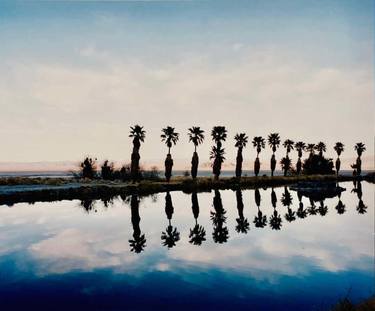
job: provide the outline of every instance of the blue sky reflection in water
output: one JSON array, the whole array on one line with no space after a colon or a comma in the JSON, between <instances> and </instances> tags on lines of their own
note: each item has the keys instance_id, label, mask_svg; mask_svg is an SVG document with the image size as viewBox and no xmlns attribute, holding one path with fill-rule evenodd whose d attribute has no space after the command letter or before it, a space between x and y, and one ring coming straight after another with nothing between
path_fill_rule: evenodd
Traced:
<instances>
[{"instance_id":1,"label":"blue sky reflection in water","mask_svg":"<svg viewBox=\"0 0 375 311\"><path fill-rule=\"evenodd\" d=\"M340 184L347 190L341 194L341 201L345 206L343 215L337 212L338 197L326 199L323 205L329 207L326 216L319 215L320 202L315 202L317 214L302 219L295 215L296 219L290 223L284 218L288 208L282 204L283 187L275 189L278 201L276 209L282 219L281 230L272 230L269 225L273 209L271 202L271 190L260 189L261 200L260 209L267 218L267 226L257 229L253 222L258 213L254 190L243 190L242 195L244 205L243 216L248 219L250 230L245 234L236 232L238 213L235 192L229 190L220 192L226 220L221 226L227 228L229 237L226 243L213 243L213 223L210 212L215 212L213 205L214 192L197 194L200 208L197 223L203 226L207 233L201 246L189 244L189 234L195 223L190 195L172 191L171 196L174 209L170 224L180 233L180 240L170 249L162 245L161 234L166 231L169 224L165 209L165 193L141 199L139 210L141 234L145 234L146 244L144 251L138 254L130 251L129 240L133 238L130 201L125 202L118 198L106 207L102 201L96 201L88 213L78 201L26 204L0 207L0 305L23 305L29 307L67 308L72 305L95 309L196 309L212 310L251 306L255 310L324 309L348 294L350 298L357 302L374 294L373 249L374 208L373 185L362 182L363 202L367 207L365 215L357 212L359 200L351 182ZM300 205L295 191L290 191L293 199L291 208L295 213ZM304 211L311 210L309 200L303 196Z\"/></svg>"}]
</instances>

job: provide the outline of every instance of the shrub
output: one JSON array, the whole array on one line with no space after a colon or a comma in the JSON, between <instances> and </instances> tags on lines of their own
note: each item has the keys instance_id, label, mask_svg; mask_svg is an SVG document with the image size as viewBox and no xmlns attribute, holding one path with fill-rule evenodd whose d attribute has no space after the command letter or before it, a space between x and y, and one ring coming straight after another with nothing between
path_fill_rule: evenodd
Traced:
<instances>
[{"instance_id":1,"label":"shrub","mask_svg":"<svg viewBox=\"0 0 375 311\"><path fill-rule=\"evenodd\" d=\"M86 157L82 163L80 164L81 170L81 176L84 178L92 179L95 177L96 173L96 159L91 159L93 158Z\"/></svg>"},{"instance_id":2,"label":"shrub","mask_svg":"<svg viewBox=\"0 0 375 311\"><path fill-rule=\"evenodd\" d=\"M312 174L333 174L335 173L333 169L334 165L333 166L333 161L332 159L328 159L323 156L313 154L308 158L304 160L303 167L303 174L309 175Z\"/></svg>"}]
</instances>

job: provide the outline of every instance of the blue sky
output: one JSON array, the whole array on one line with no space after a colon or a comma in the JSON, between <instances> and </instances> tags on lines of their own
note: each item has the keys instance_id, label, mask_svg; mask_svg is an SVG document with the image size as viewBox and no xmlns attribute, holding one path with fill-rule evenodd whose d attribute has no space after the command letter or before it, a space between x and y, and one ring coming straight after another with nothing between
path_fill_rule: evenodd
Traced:
<instances>
[{"instance_id":1,"label":"blue sky","mask_svg":"<svg viewBox=\"0 0 375 311\"><path fill-rule=\"evenodd\" d=\"M193 125L200 125L209 132L212 125L223 124L230 130L227 151L228 165L236 158L232 138L236 132L245 131L251 137L257 135L265 136L272 131L279 131L283 138L316 142L321 139L327 142L330 156L334 156L332 144L341 139L348 147L346 157L355 156L351 146L360 139L366 143L370 161L373 155L374 93L374 1L187 1L69 2L59 1L41 2L1 1L0 6L0 39L3 44L0 50L0 103L2 110L0 135L6 150L0 154L0 161L54 161L77 160L87 153L95 155L99 158L127 161L131 146L127 136L128 127L135 123L144 124L148 133L142 156L146 164L164 159L165 147L159 142L160 128L171 124L181 132L181 141L173 150L175 158L188 166L191 148L187 142L186 129ZM201 148L201 162L207 162L211 142L207 140ZM249 147L244 160L252 161L256 152ZM265 166L270 150L263 152Z\"/></svg>"}]
</instances>

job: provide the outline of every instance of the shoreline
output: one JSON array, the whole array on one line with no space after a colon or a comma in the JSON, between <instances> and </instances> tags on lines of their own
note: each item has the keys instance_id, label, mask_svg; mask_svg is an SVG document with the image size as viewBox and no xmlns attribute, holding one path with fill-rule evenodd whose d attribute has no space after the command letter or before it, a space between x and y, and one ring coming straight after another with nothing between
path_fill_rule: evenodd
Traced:
<instances>
[{"instance_id":1,"label":"shoreline","mask_svg":"<svg viewBox=\"0 0 375 311\"><path fill-rule=\"evenodd\" d=\"M45 202L65 200L91 200L124 196L135 194L142 196L171 191L182 191L186 193L210 191L216 189L222 190L229 189L248 189L274 187L297 184L299 182L315 182L319 183L352 181L356 180L374 182L374 173L359 177L328 175L321 175L279 176L242 177L241 179L230 177L224 177L218 180L208 177L199 177L195 180L188 177L174 177L169 183L163 180L145 180L135 183L131 182L96 180L89 181L75 179L57 178L0 178L0 205L12 205L16 203L22 203Z\"/></svg>"}]
</instances>

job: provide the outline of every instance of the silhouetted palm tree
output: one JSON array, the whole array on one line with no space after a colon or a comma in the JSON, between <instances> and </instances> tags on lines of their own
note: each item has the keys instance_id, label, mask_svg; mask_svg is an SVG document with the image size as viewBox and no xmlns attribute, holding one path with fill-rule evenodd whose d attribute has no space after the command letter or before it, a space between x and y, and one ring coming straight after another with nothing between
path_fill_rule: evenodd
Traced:
<instances>
[{"instance_id":1,"label":"silhouetted palm tree","mask_svg":"<svg viewBox=\"0 0 375 311\"><path fill-rule=\"evenodd\" d=\"M314 152L316 148L315 144L307 144L306 151L310 152L309 153L309 155L311 158L314 154Z\"/></svg>"},{"instance_id":2,"label":"silhouetted palm tree","mask_svg":"<svg viewBox=\"0 0 375 311\"><path fill-rule=\"evenodd\" d=\"M204 139L204 130L203 130L199 127L192 127L188 129L189 142L193 142L194 146L194 151L191 163L191 175L194 180L197 176L198 167L199 163L199 159L197 151L197 147L198 145L203 143Z\"/></svg>"},{"instance_id":3,"label":"silhouetted palm tree","mask_svg":"<svg viewBox=\"0 0 375 311\"><path fill-rule=\"evenodd\" d=\"M281 158L280 164L282 168L282 169L284 172L284 176L287 176L287 173L291 170L292 166L291 160L290 160L288 156Z\"/></svg>"},{"instance_id":4,"label":"silhouetted palm tree","mask_svg":"<svg viewBox=\"0 0 375 311\"><path fill-rule=\"evenodd\" d=\"M192 201L192 209L195 220L195 224L194 228L190 230L189 239L190 237L189 243L196 245L201 245L203 241L205 241L206 232L203 226L199 225L197 219L198 221L199 211L199 206L197 194L196 192L193 192L191 197Z\"/></svg>"},{"instance_id":5,"label":"silhouetted palm tree","mask_svg":"<svg viewBox=\"0 0 375 311\"><path fill-rule=\"evenodd\" d=\"M341 154L344 150L344 144L340 142L336 142L335 147L334 145L334 150L335 150L338 156L337 160L336 161L335 165L337 176L338 176L341 164L340 157Z\"/></svg>"},{"instance_id":6,"label":"silhouetted palm tree","mask_svg":"<svg viewBox=\"0 0 375 311\"><path fill-rule=\"evenodd\" d=\"M296 166L296 171L298 175L301 173L302 165L302 160L301 160L303 152L306 148L306 144L304 142L300 141L295 143L295 148L298 152L298 160Z\"/></svg>"},{"instance_id":7,"label":"silhouetted palm tree","mask_svg":"<svg viewBox=\"0 0 375 311\"><path fill-rule=\"evenodd\" d=\"M179 138L179 133L175 132L175 128L169 126L167 127L162 129L161 140L166 143L166 144L168 148L168 153L165 162L165 176L168 183L172 175L173 160L170 153L170 149L174 143L175 146Z\"/></svg>"},{"instance_id":8,"label":"silhouetted palm tree","mask_svg":"<svg viewBox=\"0 0 375 311\"><path fill-rule=\"evenodd\" d=\"M288 157L288 156L292 149L293 151L294 147L294 141L293 141L289 139L288 139L284 141L283 146L285 149L286 147L286 157Z\"/></svg>"},{"instance_id":9,"label":"silhouetted palm tree","mask_svg":"<svg viewBox=\"0 0 375 311\"><path fill-rule=\"evenodd\" d=\"M323 152L326 152L326 144L323 142L319 142L315 147L315 149L319 152L319 156L322 157L323 157Z\"/></svg>"},{"instance_id":10,"label":"silhouetted palm tree","mask_svg":"<svg viewBox=\"0 0 375 311\"><path fill-rule=\"evenodd\" d=\"M129 240L130 247L132 252L139 253L143 251L146 246L146 239L144 234L141 234L140 224L139 207L139 200L137 195L132 195L131 200L131 219L133 227L133 239Z\"/></svg>"},{"instance_id":11,"label":"silhouetted palm tree","mask_svg":"<svg viewBox=\"0 0 375 311\"><path fill-rule=\"evenodd\" d=\"M219 177L221 172L221 166L225 159L224 155L225 153L224 148L222 148L222 142L226 140L227 136L227 131L225 127L223 126L214 126L211 132L211 135L213 140L216 144L216 146L213 146L210 155L210 159L214 160L212 167L213 167L213 173L215 177L216 181Z\"/></svg>"},{"instance_id":12,"label":"silhouetted palm tree","mask_svg":"<svg viewBox=\"0 0 375 311\"><path fill-rule=\"evenodd\" d=\"M299 201L299 207L297 211L297 216L302 219L307 217L307 210L304 209L304 206L302 200L302 194L299 192L297 192L297 194Z\"/></svg>"},{"instance_id":13,"label":"silhouetted palm tree","mask_svg":"<svg viewBox=\"0 0 375 311\"><path fill-rule=\"evenodd\" d=\"M140 165L139 167L140 158L139 149L140 151L141 142L144 142L146 132L144 131L143 126L135 125L136 126L130 127L130 133L129 137L133 138L133 150L131 156L131 174L133 181L135 181L139 179L140 175Z\"/></svg>"},{"instance_id":14,"label":"silhouetted palm tree","mask_svg":"<svg viewBox=\"0 0 375 311\"><path fill-rule=\"evenodd\" d=\"M180 239L180 234L177 230L177 228L175 228L171 225L171 221L173 214L174 210L170 193L168 191L165 198L165 211L169 222L168 227L167 226L165 233L163 230L161 237L163 243L161 243L169 248L173 248Z\"/></svg>"},{"instance_id":15,"label":"silhouetted palm tree","mask_svg":"<svg viewBox=\"0 0 375 311\"><path fill-rule=\"evenodd\" d=\"M276 162L275 153L281 142L280 137L278 133L270 133L268 137L268 143L269 145L272 149L272 155L270 163L271 172L271 176L274 176L274 172L276 167Z\"/></svg>"},{"instance_id":16,"label":"silhouetted palm tree","mask_svg":"<svg viewBox=\"0 0 375 311\"><path fill-rule=\"evenodd\" d=\"M265 139L260 136L256 136L255 138L254 136L252 143L254 148L255 146L257 153L256 161L255 159L254 166L254 173L257 177L260 171L260 167L259 154L261 151L261 150L265 148Z\"/></svg>"},{"instance_id":17,"label":"silhouetted palm tree","mask_svg":"<svg viewBox=\"0 0 375 311\"><path fill-rule=\"evenodd\" d=\"M354 148L356 151L358 156L356 162L356 172L359 177L361 174L361 157L362 153L366 150L365 144L361 142L358 142L354 147Z\"/></svg>"},{"instance_id":18,"label":"silhouetted palm tree","mask_svg":"<svg viewBox=\"0 0 375 311\"><path fill-rule=\"evenodd\" d=\"M316 208L315 203L312 199L313 198L309 198L310 204L310 206L308 208L308 213L311 215L316 215L318 213L318 209Z\"/></svg>"},{"instance_id":19,"label":"silhouetted palm tree","mask_svg":"<svg viewBox=\"0 0 375 311\"><path fill-rule=\"evenodd\" d=\"M247 233L249 229L249 223L247 219L248 218L245 218L243 214L243 210L244 206L242 196L242 191L238 189L236 192L237 208L239 217L236 219L237 223L236 230L238 233Z\"/></svg>"},{"instance_id":20,"label":"silhouetted palm tree","mask_svg":"<svg viewBox=\"0 0 375 311\"><path fill-rule=\"evenodd\" d=\"M271 193L271 202L274 209L273 213L270 218L269 220L269 224L272 229L275 230L280 230L282 225L282 221L281 217L278 213L276 209L277 205L277 199L276 194L274 190L274 188L272 188Z\"/></svg>"},{"instance_id":21,"label":"silhouetted palm tree","mask_svg":"<svg viewBox=\"0 0 375 311\"><path fill-rule=\"evenodd\" d=\"M342 214L345 213L346 209L344 204L342 203L341 198L341 194L339 194L338 197L339 199L338 203L335 208L336 208L338 214Z\"/></svg>"},{"instance_id":22,"label":"silhouetted palm tree","mask_svg":"<svg viewBox=\"0 0 375 311\"><path fill-rule=\"evenodd\" d=\"M241 134L236 134L234 138L236 142L235 145L236 148L238 148L236 160L236 171L235 169L236 177L239 178L240 178L242 174L242 164L243 160L242 151L248 142L248 138L245 133L239 133Z\"/></svg>"},{"instance_id":23,"label":"silhouetted palm tree","mask_svg":"<svg viewBox=\"0 0 375 311\"><path fill-rule=\"evenodd\" d=\"M221 198L219 190L216 189L213 201L213 205L215 210L213 213L211 210L211 219L213 223L213 239L215 243L219 243L221 244L227 242L227 241L229 237L229 233L228 228L224 226L226 222L226 215L225 217L226 212L223 207Z\"/></svg>"}]
</instances>

